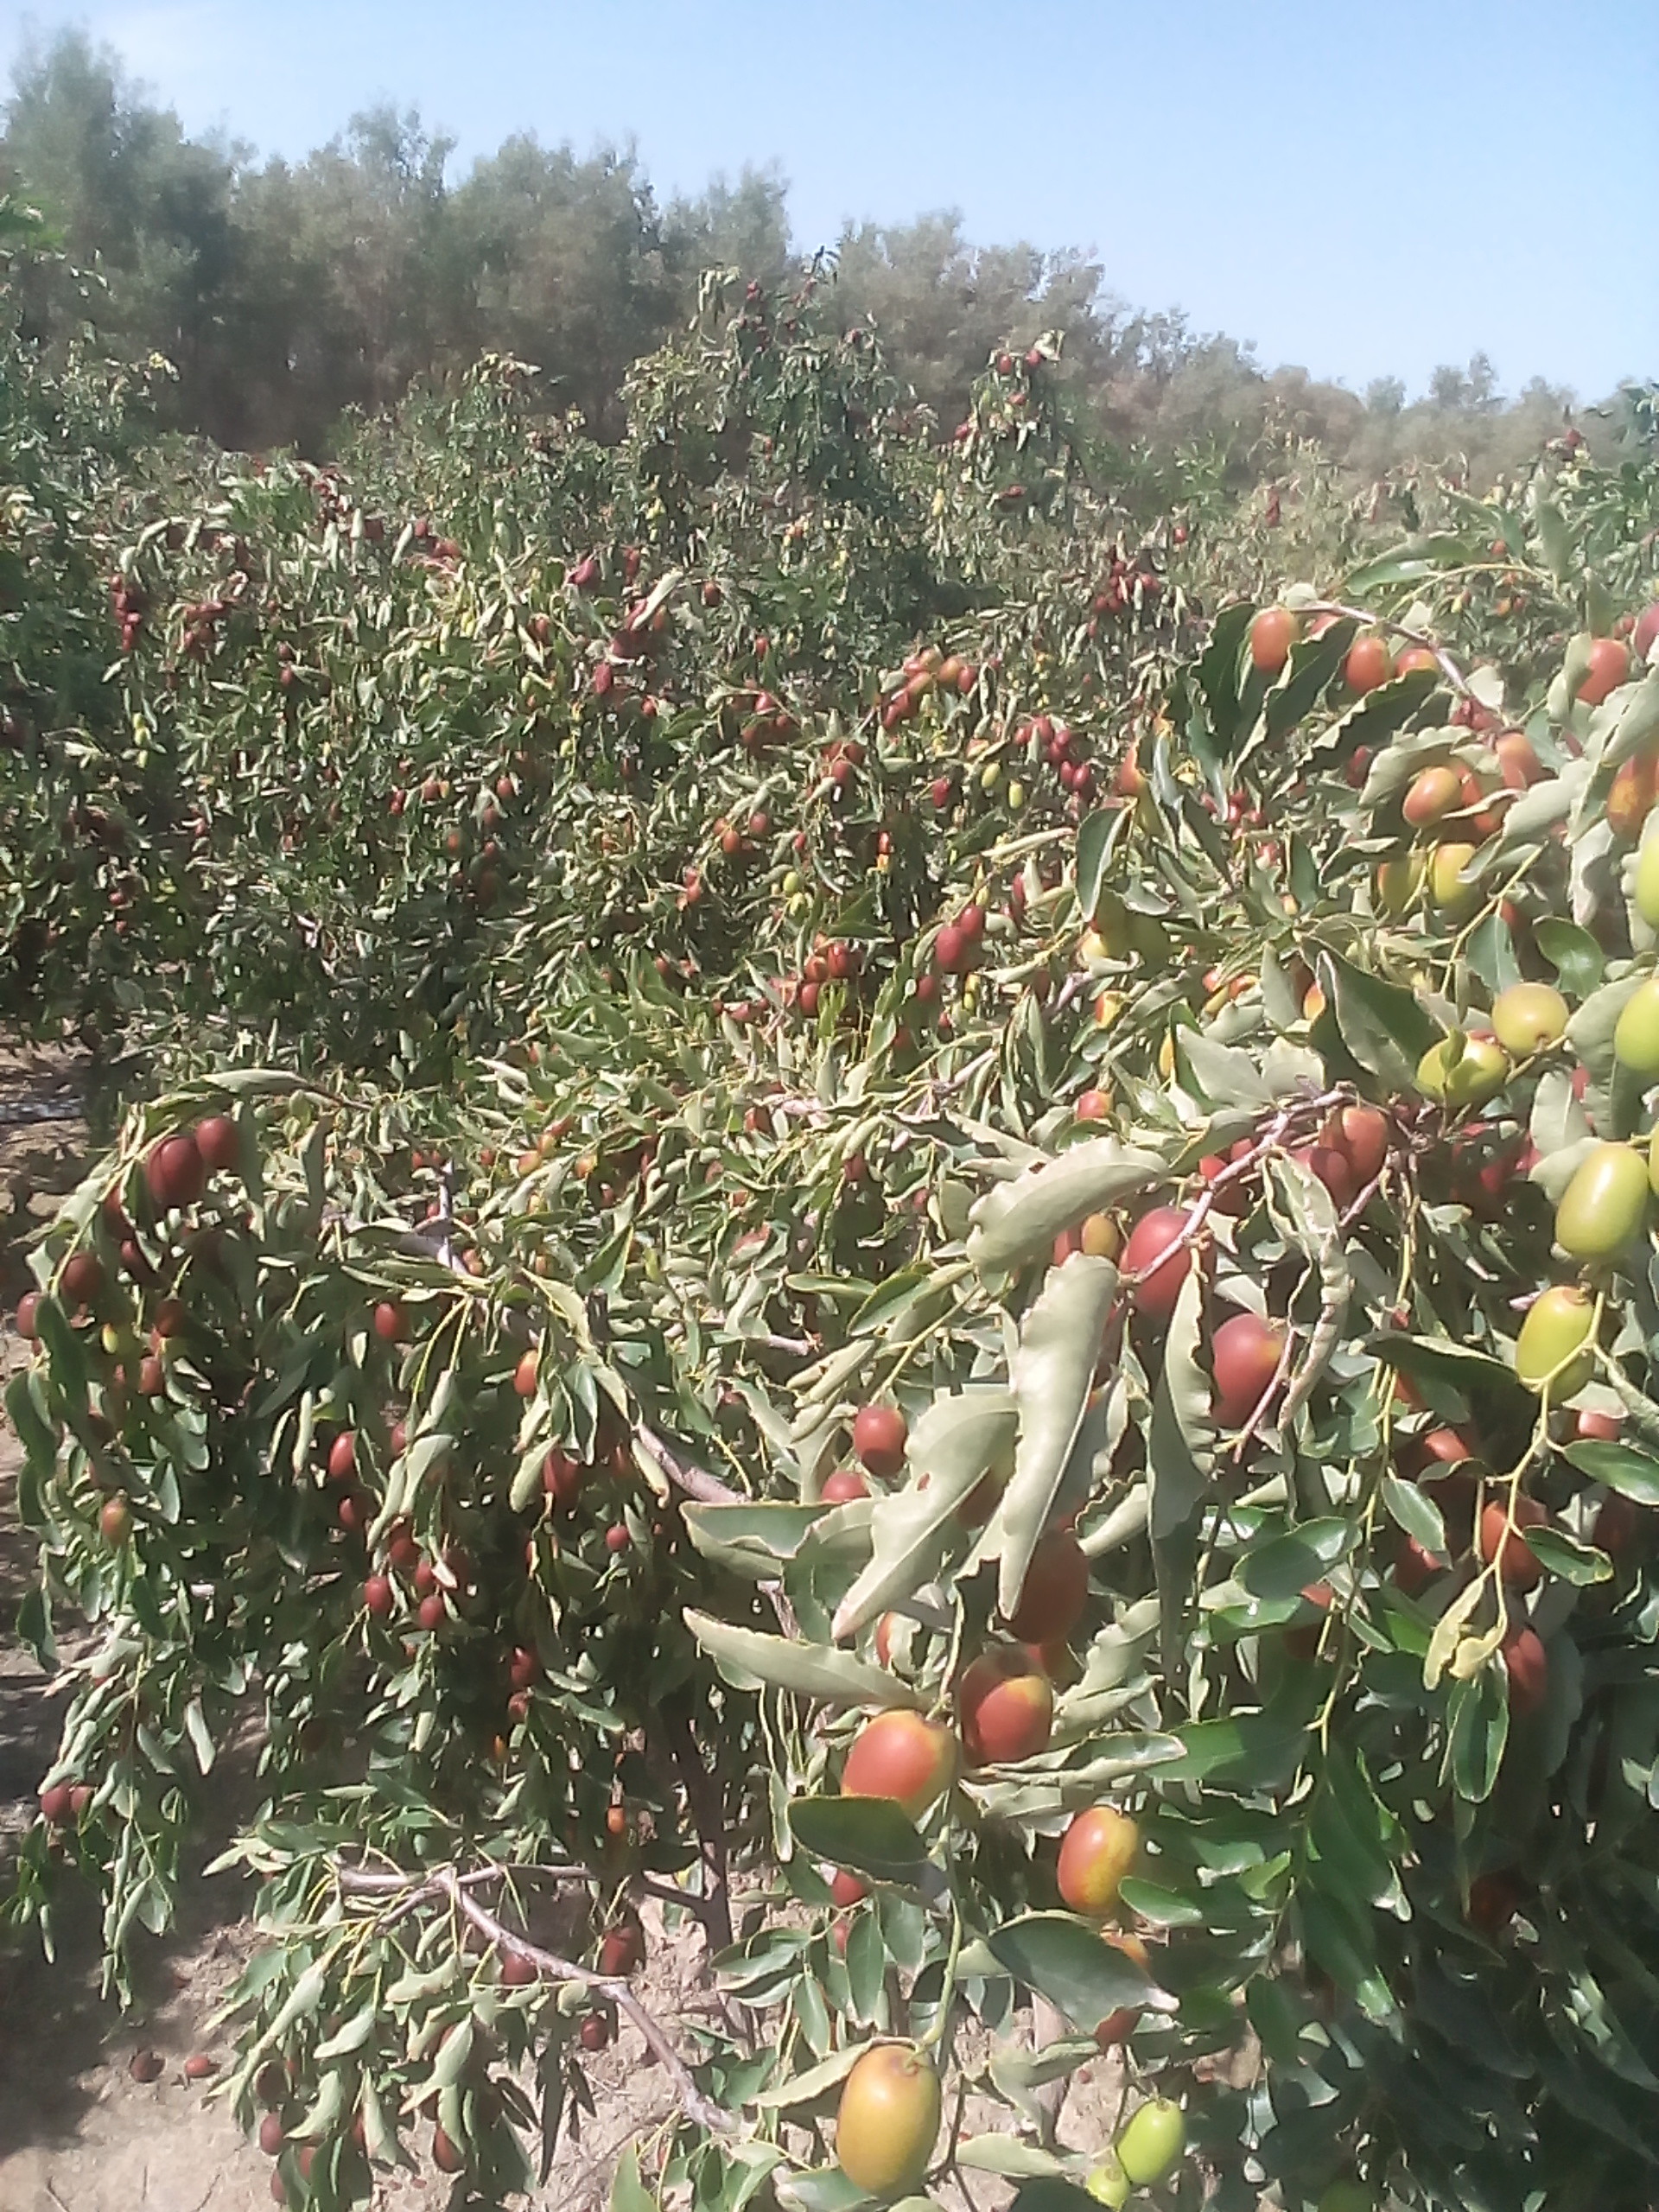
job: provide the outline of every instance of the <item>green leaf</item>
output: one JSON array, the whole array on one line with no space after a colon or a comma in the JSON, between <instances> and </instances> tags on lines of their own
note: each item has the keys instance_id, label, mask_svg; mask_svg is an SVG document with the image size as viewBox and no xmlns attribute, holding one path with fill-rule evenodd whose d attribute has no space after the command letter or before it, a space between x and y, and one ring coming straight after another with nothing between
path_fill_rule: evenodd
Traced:
<instances>
[{"instance_id":1,"label":"green leaf","mask_svg":"<svg viewBox=\"0 0 1659 2212\"><path fill-rule=\"evenodd\" d=\"M751 1580L777 1580L785 1564L793 1558L824 1514L821 1504L763 1502L728 1504L687 1503L681 1512L696 1549L704 1557Z\"/></svg>"},{"instance_id":2,"label":"green leaf","mask_svg":"<svg viewBox=\"0 0 1659 2212\"><path fill-rule=\"evenodd\" d=\"M1273 1093L1250 1054L1236 1047L1226 1046L1192 1027L1183 1024L1177 1032L1177 1052L1190 1078L1189 1088L1211 1109L1242 1108L1261 1110L1274 1103Z\"/></svg>"},{"instance_id":3,"label":"green leaf","mask_svg":"<svg viewBox=\"0 0 1659 2212\"><path fill-rule=\"evenodd\" d=\"M1033 1552L1045 1528L1087 1408L1119 1279L1116 1266L1106 1260L1077 1253L1048 1275L1042 1292L1026 1314L1009 1368L1020 1417L1014 1471L981 1547L986 1556L1000 1548L998 1602L1005 1618L1014 1616Z\"/></svg>"},{"instance_id":4,"label":"green leaf","mask_svg":"<svg viewBox=\"0 0 1659 2212\"><path fill-rule=\"evenodd\" d=\"M609 2200L609 2212L657 2212L657 2201L645 2187L640 2176L637 2151L632 2143L625 2145L617 2161Z\"/></svg>"},{"instance_id":5,"label":"green leaf","mask_svg":"<svg viewBox=\"0 0 1659 2212\"><path fill-rule=\"evenodd\" d=\"M1087 1140L1007 1182L995 1185L973 1206L967 1254L982 1274L1009 1273L1028 1259L1049 1253L1058 1235L1094 1212L1108 1211L1168 1177L1168 1169L1154 1155L1124 1146L1113 1136Z\"/></svg>"},{"instance_id":6,"label":"green leaf","mask_svg":"<svg viewBox=\"0 0 1659 2212\"><path fill-rule=\"evenodd\" d=\"M1121 840L1124 821L1120 809L1096 808L1085 815L1077 830L1076 867L1077 896L1080 913L1091 919L1098 909L1106 869L1115 843Z\"/></svg>"},{"instance_id":7,"label":"green leaf","mask_svg":"<svg viewBox=\"0 0 1659 2212\"><path fill-rule=\"evenodd\" d=\"M1567 1446L1564 1457L1588 1478L1644 1506L1659 1506L1659 1459L1619 1442L1586 1440Z\"/></svg>"},{"instance_id":8,"label":"green leaf","mask_svg":"<svg viewBox=\"0 0 1659 2212\"><path fill-rule=\"evenodd\" d=\"M1030 2179L1018 2190L1007 2212L1099 2212L1100 2200L1071 2181L1052 2177Z\"/></svg>"},{"instance_id":9,"label":"green leaf","mask_svg":"<svg viewBox=\"0 0 1659 2212\"><path fill-rule=\"evenodd\" d=\"M1541 1525L1526 1530L1526 1542L1549 1572L1573 1586L1584 1586L1610 1579L1613 1569L1606 1555L1592 1546L1581 1543L1554 1525Z\"/></svg>"},{"instance_id":10,"label":"green leaf","mask_svg":"<svg viewBox=\"0 0 1659 2212\"><path fill-rule=\"evenodd\" d=\"M1554 968L1565 992L1573 1000L1583 1000L1599 988L1605 970L1605 955L1592 935L1573 923L1554 917L1539 919L1533 931L1534 943Z\"/></svg>"},{"instance_id":11,"label":"green leaf","mask_svg":"<svg viewBox=\"0 0 1659 2212\"><path fill-rule=\"evenodd\" d=\"M1170 1322L1154 1402L1147 1447L1151 1481L1150 1530L1154 1541L1162 1541L1186 1525L1211 1484L1214 1465L1216 1430L1211 1413L1211 1383L1195 1357L1201 1332L1204 1289L1200 1269L1193 1266L1183 1283Z\"/></svg>"},{"instance_id":12,"label":"green leaf","mask_svg":"<svg viewBox=\"0 0 1659 2212\"><path fill-rule=\"evenodd\" d=\"M86 1408L87 1375L84 1349L56 1299L43 1295L39 1299L35 1315L35 1332L45 1351L52 1387L66 1402L73 1420L84 1415Z\"/></svg>"},{"instance_id":13,"label":"green leaf","mask_svg":"<svg viewBox=\"0 0 1659 2212\"><path fill-rule=\"evenodd\" d=\"M1204 1925L1206 1916L1201 1906L1161 1885L1135 1876L1128 1876L1120 1884L1119 1896L1129 1910L1154 1925L1163 1927L1190 1927Z\"/></svg>"},{"instance_id":14,"label":"green leaf","mask_svg":"<svg viewBox=\"0 0 1659 2212\"><path fill-rule=\"evenodd\" d=\"M1440 1033L1414 994L1358 968L1332 951L1321 951L1318 963L1344 1043L1357 1064L1388 1084L1404 1090L1413 1085L1419 1060Z\"/></svg>"},{"instance_id":15,"label":"green leaf","mask_svg":"<svg viewBox=\"0 0 1659 2212\"><path fill-rule=\"evenodd\" d=\"M852 1869L875 1880L914 1885L928 1862L926 1847L912 1822L895 1802L886 1799L833 1796L798 1799L791 1803L788 1819L797 1841L810 1856Z\"/></svg>"},{"instance_id":16,"label":"green leaf","mask_svg":"<svg viewBox=\"0 0 1659 2212\"><path fill-rule=\"evenodd\" d=\"M1382 1503L1397 1526L1437 1559L1449 1559L1446 1531L1440 1509L1421 1488L1392 1474L1384 1475L1381 1486Z\"/></svg>"},{"instance_id":17,"label":"green leaf","mask_svg":"<svg viewBox=\"0 0 1659 2212\"><path fill-rule=\"evenodd\" d=\"M1163 1777L1171 1781L1211 1780L1224 1786L1243 1786L1255 1792L1288 1781L1294 1772L1308 1733L1306 1719L1272 1709L1212 1721L1199 1721L1176 1731L1185 1746L1182 1758L1162 1767Z\"/></svg>"},{"instance_id":18,"label":"green leaf","mask_svg":"<svg viewBox=\"0 0 1659 2212\"><path fill-rule=\"evenodd\" d=\"M1007 1923L986 1939L998 1963L1013 1977L1046 1997L1085 2032L1090 2032L1114 2011L1125 2007L1167 2009L1169 2001L1154 1980L1135 1961L1082 1922L1064 1912L1036 1912Z\"/></svg>"},{"instance_id":19,"label":"green leaf","mask_svg":"<svg viewBox=\"0 0 1659 2212\"><path fill-rule=\"evenodd\" d=\"M1287 1533L1274 1536L1248 1552L1239 1564L1238 1579L1253 1595L1266 1599L1296 1598L1311 1584L1315 1583L1351 1549L1357 1531L1347 1521L1330 1518L1309 1522Z\"/></svg>"},{"instance_id":20,"label":"green leaf","mask_svg":"<svg viewBox=\"0 0 1659 2212\"><path fill-rule=\"evenodd\" d=\"M747 1689L763 1684L839 1705L925 1711L929 1700L889 1671L836 1649L741 1628L688 1608L683 1616L689 1631L735 1687Z\"/></svg>"},{"instance_id":21,"label":"green leaf","mask_svg":"<svg viewBox=\"0 0 1659 2212\"><path fill-rule=\"evenodd\" d=\"M1484 1802L1495 1787L1507 1740L1510 1713L1506 1687L1498 1667L1487 1663L1471 1680L1452 1681L1448 1700L1448 1726L1452 1773L1458 1795L1471 1803Z\"/></svg>"},{"instance_id":22,"label":"green leaf","mask_svg":"<svg viewBox=\"0 0 1659 2212\"><path fill-rule=\"evenodd\" d=\"M840 2084L865 2051L866 2045L855 2041L830 2054L818 2063L750 2100L760 2110L786 2110L818 2101Z\"/></svg>"},{"instance_id":23,"label":"green leaf","mask_svg":"<svg viewBox=\"0 0 1659 2212\"><path fill-rule=\"evenodd\" d=\"M868 2207L872 2200L836 2166L807 2171L778 2172L772 2177L772 2189L784 2212L855 2212L855 2209Z\"/></svg>"},{"instance_id":24,"label":"green leaf","mask_svg":"<svg viewBox=\"0 0 1659 2212\"><path fill-rule=\"evenodd\" d=\"M860 2025L876 2026L885 1993L887 1956L877 1916L868 1910L854 1913L848 1936L845 1961L852 2016Z\"/></svg>"},{"instance_id":25,"label":"green leaf","mask_svg":"<svg viewBox=\"0 0 1659 2212\"><path fill-rule=\"evenodd\" d=\"M1377 593L1406 583L1411 583L1465 564L1471 556L1462 540L1445 534L1416 537L1350 572L1343 594L1349 601L1359 602Z\"/></svg>"},{"instance_id":26,"label":"green leaf","mask_svg":"<svg viewBox=\"0 0 1659 2212\"><path fill-rule=\"evenodd\" d=\"M1215 620L1208 645L1198 662L1196 674L1208 709L1208 721L1220 760L1230 756L1240 721L1239 675L1243 641L1256 609L1246 601L1224 609Z\"/></svg>"},{"instance_id":27,"label":"green leaf","mask_svg":"<svg viewBox=\"0 0 1659 2212\"><path fill-rule=\"evenodd\" d=\"M48 1478L54 1468L58 1440L37 1403L36 1385L30 1370L22 1370L9 1382L4 1397L7 1414L22 1444L29 1466L41 1481Z\"/></svg>"},{"instance_id":28,"label":"green leaf","mask_svg":"<svg viewBox=\"0 0 1659 2212\"><path fill-rule=\"evenodd\" d=\"M1009 2178L1046 2177L1064 2179L1066 2170L1061 2160L1050 2152L1006 2133L988 2133L962 2139L957 2145L957 2163L963 2167ZM1085 2204L1094 2202L1084 2195Z\"/></svg>"},{"instance_id":29,"label":"green leaf","mask_svg":"<svg viewBox=\"0 0 1659 2212\"><path fill-rule=\"evenodd\" d=\"M883 1611L908 1598L935 1575L960 1529L955 1510L991 1467L1005 1463L1015 1442L1019 1416L1013 1394L995 1384L969 1384L962 1390L937 1396L910 1432L906 1454L912 1478L906 1488L877 1500L871 1518L873 1556L837 1607L831 1632L837 1641L856 1633Z\"/></svg>"},{"instance_id":30,"label":"green leaf","mask_svg":"<svg viewBox=\"0 0 1659 2212\"><path fill-rule=\"evenodd\" d=\"M345 2022L340 2029L317 2044L312 2056L317 2061L321 2062L348 2055L362 2048L373 2033L379 2013L378 2004L372 1999Z\"/></svg>"}]
</instances>

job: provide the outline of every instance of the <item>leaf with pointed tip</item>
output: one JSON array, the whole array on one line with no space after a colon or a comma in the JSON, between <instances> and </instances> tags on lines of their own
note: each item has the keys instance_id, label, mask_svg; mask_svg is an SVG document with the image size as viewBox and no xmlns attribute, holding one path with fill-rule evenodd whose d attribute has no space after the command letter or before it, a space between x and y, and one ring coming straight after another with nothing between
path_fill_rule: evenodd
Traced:
<instances>
[{"instance_id":1,"label":"leaf with pointed tip","mask_svg":"<svg viewBox=\"0 0 1659 2212\"><path fill-rule=\"evenodd\" d=\"M911 1821L895 1802L885 1798L830 1796L797 1799L790 1806L790 1825L797 1840L808 1853L878 1880L914 1885L928 1862L926 1848Z\"/></svg>"},{"instance_id":2,"label":"leaf with pointed tip","mask_svg":"<svg viewBox=\"0 0 1659 2212\"><path fill-rule=\"evenodd\" d=\"M992 1187L973 1206L967 1255L982 1274L1008 1273L1027 1260L1051 1250L1056 1236L1091 1213L1110 1210L1130 1197L1168 1179L1168 1169L1154 1154L1123 1146L1116 1137L1103 1136L1076 1144L1057 1157Z\"/></svg>"},{"instance_id":3,"label":"leaf with pointed tip","mask_svg":"<svg viewBox=\"0 0 1659 2212\"><path fill-rule=\"evenodd\" d=\"M762 1684L838 1705L925 1711L928 1700L886 1669L868 1664L849 1653L735 1626L689 1608L683 1617L690 1633L735 1687L747 1689Z\"/></svg>"},{"instance_id":4,"label":"leaf with pointed tip","mask_svg":"<svg viewBox=\"0 0 1659 2212\"><path fill-rule=\"evenodd\" d=\"M1006 1460L1017 1434L1018 1414L1014 1395L997 1385L969 1384L961 1391L937 1397L911 1430L906 1453L912 1477L907 1488L877 1500L871 1516L872 1558L842 1599L836 1613L831 1633L839 1642L932 1580L959 1529L956 1509L992 1467Z\"/></svg>"},{"instance_id":5,"label":"leaf with pointed tip","mask_svg":"<svg viewBox=\"0 0 1659 2212\"><path fill-rule=\"evenodd\" d=\"M1036 1911L1007 1923L986 1939L1000 1966L1017 1980L1045 1996L1085 2032L1090 2032L1113 2012L1122 2008L1169 2007L1170 2002L1144 1968L1125 1952L1106 1942L1096 1930L1067 1913Z\"/></svg>"},{"instance_id":6,"label":"leaf with pointed tip","mask_svg":"<svg viewBox=\"0 0 1659 2212\"><path fill-rule=\"evenodd\" d=\"M1118 1290L1118 1270L1111 1262L1077 1253L1050 1274L1040 1294L1027 1311L1009 1368L1020 1417L1014 1472L981 1548L985 1557L1000 1553L998 1603L1005 1618L1014 1613L1031 1557L1042 1535L1087 1408L1107 1320Z\"/></svg>"}]
</instances>

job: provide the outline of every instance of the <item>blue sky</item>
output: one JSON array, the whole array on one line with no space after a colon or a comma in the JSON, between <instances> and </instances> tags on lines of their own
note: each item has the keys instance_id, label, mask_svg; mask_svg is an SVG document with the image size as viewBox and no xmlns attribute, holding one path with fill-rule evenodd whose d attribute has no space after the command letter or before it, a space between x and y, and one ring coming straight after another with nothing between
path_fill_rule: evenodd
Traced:
<instances>
[{"instance_id":1,"label":"blue sky","mask_svg":"<svg viewBox=\"0 0 1659 2212\"><path fill-rule=\"evenodd\" d=\"M893 220L957 207L975 239L1092 248L1119 296L1255 341L1264 363L1294 362L1357 387L1389 372L1420 390L1433 365L1488 351L1507 390L1540 374L1598 397L1624 375L1659 376L1659 300L1650 226L1659 212L1659 16L1653 0L1402 0L1365 11L1298 0L127 0L117 6L0 0L0 68L7 73L26 33L78 22L109 45L197 131L217 128L296 156L335 133L353 109L388 97L458 137L455 172L516 128L579 148L632 140L660 194L698 188L711 173L776 162L788 179L798 243L830 242L847 217Z\"/></svg>"}]
</instances>

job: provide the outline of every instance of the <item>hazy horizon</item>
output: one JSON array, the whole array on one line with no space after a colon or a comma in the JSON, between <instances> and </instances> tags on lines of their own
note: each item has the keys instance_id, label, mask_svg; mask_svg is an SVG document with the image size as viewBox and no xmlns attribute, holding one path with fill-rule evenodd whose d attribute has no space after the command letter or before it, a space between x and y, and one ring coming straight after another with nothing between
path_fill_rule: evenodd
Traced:
<instances>
[{"instance_id":1,"label":"hazy horizon","mask_svg":"<svg viewBox=\"0 0 1659 2212\"><path fill-rule=\"evenodd\" d=\"M657 0L623 9L531 9L520 0L490 0L461 21L426 0L232 6L230 0L161 0L122 10L43 4L0 26L0 67L66 27L84 27L199 137L216 130L291 161L337 137L353 113L386 99L456 141L452 177L519 130L580 149L632 143L661 201L750 167L782 172L797 245L833 245L846 222L898 224L956 209L975 243L1090 251L1115 296L1252 344L1263 368L1293 365L1360 393L1376 378L1399 377L1414 398L1437 365L1488 354L1507 393L1539 377L1595 401L1627 378L1659 375L1659 295L1612 215L1651 206L1659 192L1659 65L1636 0L1592 0L1567 19L1540 0L1470 0L1452 18L1419 0L1395 10L1385 65L1367 26L1285 0L1243 10L1203 0L1146 18L1117 1L1033 0L1015 17L978 0L798 9L787 22L746 0L698 22ZM1585 87L1564 111L1563 84Z\"/></svg>"}]
</instances>

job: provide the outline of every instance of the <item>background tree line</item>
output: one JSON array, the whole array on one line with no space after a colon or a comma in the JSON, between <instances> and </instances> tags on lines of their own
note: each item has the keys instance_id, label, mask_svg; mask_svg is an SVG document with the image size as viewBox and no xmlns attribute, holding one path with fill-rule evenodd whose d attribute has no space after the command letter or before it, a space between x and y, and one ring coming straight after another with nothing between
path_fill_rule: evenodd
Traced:
<instances>
[{"instance_id":1,"label":"background tree line","mask_svg":"<svg viewBox=\"0 0 1659 2212\"><path fill-rule=\"evenodd\" d=\"M297 165L219 138L194 139L80 34L68 33L19 63L0 141L0 188L41 211L64 259L32 270L28 327L50 344L92 322L106 343L165 356L175 372L166 403L173 423L237 448L326 452L344 411L384 405L419 376L440 373L496 349L538 365L550 406L576 408L601 437L620 430L619 396L627 368L686 318L705 267L732 266L770 287L799 272L781 176L753 170L661 206L632 151L578 155L518 134L453 184L445 174L453 143L389 107L355 116L343 134ZM1058 329L1077 407L1103 435L1162 453L1198 445L1236 477L1253 474L1258 447L1309 437L1365 475L1402 461L1464 458L1477 481L1513 465L1559 428L1571 396L1539 380L1506 399L1486 359L1439 370L1416 402L1392 378L1358 396L1295 367L1262 368L1247 345L1194 329L1183 314L1137 311L1111 295L1102 264L1081 252L972 245L952 214L903 224L849 226L831 257L842 319L876 325L892 365L948 429L995 346Z\"/></svg>"}]
</instances>

